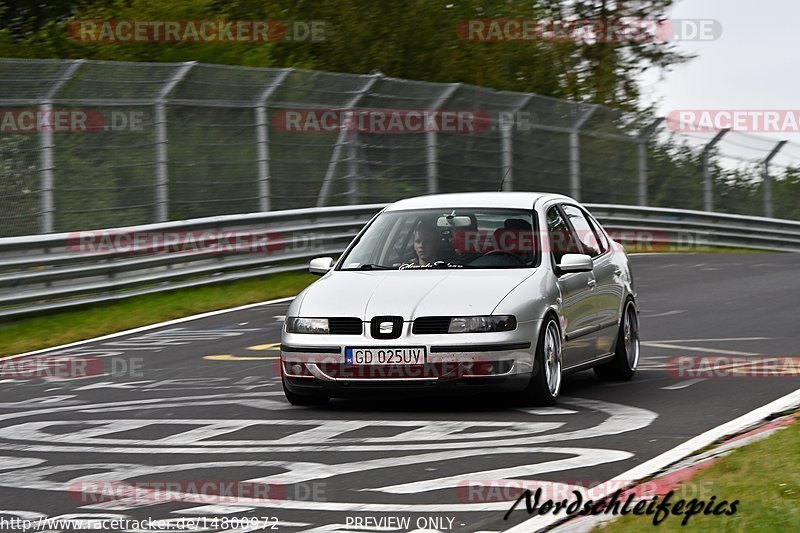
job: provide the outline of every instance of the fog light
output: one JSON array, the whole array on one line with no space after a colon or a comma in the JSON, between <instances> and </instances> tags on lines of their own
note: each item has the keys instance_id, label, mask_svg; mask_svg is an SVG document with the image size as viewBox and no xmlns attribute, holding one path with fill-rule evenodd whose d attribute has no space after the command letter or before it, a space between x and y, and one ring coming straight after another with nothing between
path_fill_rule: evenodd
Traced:
<instances>
[{"instance_id":1,"label":"fog light","mask_svg":"<svg viewBox=\"0 0 800 533\"><path fill-rule=\"evenodd\" d=\"M488 362L479 362L473 364L471 370L471 375L491 375L494 371L494 367L492 363Z\"/></svg>"},{"instance_id":2,"label":"fog light","mask_svg":"<svg viewBox=\"0 0 800 533\"><path fill-rule=\"evenodd\" d=\"M284 362L283 366L285 375L289 377L314 377L311 373L305 363L297 362Z\"/></svg>"}]
</instances>

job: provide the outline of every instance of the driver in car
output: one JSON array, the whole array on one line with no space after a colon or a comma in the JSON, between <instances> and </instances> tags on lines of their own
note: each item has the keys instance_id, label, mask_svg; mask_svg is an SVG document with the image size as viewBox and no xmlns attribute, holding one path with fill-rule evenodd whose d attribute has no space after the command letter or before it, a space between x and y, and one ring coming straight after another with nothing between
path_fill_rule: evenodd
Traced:
<instances>
[{"instance_id":1,"label":"driver in car","mask_svg":"<svg viewBox=\"0 0 800 533\"><path fill-rule=\"evenodd\" d=\"M445 244L437 227L430 223L421 223L417 228L415 232L414 245L414 249L416 256L412 262L412 265L419 266L423 266L431 264L437 261L449 261L452 257L452 253L448 253Z\"/></svg>"}]
</instances>

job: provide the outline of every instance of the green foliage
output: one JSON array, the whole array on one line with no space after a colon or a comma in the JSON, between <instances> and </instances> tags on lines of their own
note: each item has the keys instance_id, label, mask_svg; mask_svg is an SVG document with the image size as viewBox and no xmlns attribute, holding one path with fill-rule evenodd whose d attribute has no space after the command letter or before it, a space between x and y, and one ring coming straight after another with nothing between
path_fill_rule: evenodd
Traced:
<instances>
[{"instance_id":1,"label":"green foliage","mask_svg":"<svg viewBox=\"0 0 800 533\"><path fill-rule=\"evenodd\" d=\"M635 0L608 2L604 0L558 1L532 0L400 0L365 2L361 0L233 0L225 3L212 0L108 0L73 2L48 2L46 8L32 0L18 2L0 1L0 57L79 58L125 61L186 61L268 67L295 67L339 72L368 73L376 69L389 76L435 82L460 82L634 109L638 104L637 74L651 67L665 68L688 59L675 51L673 44L661 42L593 42L570 40L557 41L480 42L460 39L455 29L463 19L618 19L624 17L663 18L674 0ZM326 27L324 42L207 43L78 42L69 37L69 23L82 20L201 20L239 20L322 21Z\"/></svg>"}]
</instances>

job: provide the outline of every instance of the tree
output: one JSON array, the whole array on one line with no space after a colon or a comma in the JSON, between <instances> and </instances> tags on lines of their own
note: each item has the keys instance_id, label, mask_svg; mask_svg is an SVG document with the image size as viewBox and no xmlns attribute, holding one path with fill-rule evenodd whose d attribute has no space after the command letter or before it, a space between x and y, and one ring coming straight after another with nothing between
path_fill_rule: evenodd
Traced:
<instances>
[{"instance_id":1,"label":"tree","mask_svg":"<svg viewBox=\"0 0 800 533\"><path fill-rule=\"evenodd\" d=\"M23 2L22 10L0 1L0 57L78 58L141 61L190 61L270 67L297 67L349 73L368 73L376 70L393 77L436 82L460 82L633 109L638 107L637 75L651 67L665 69L687 60L669 43L645 39L641 42L607 39L562 38L504 42L485 42L459 38L458 23L471 19L547 21L576 19L613 22L623 18L662 19L674 0L399 0L364 2L360 0L233 0L225 3L212 0L102 0L95 2L49 2L46 8L33 1ZM323 42L209 43L78 42L69 38L69 22L91 19L111 20L278 19L291 27L292 21L323 21L327 33Z\"/></svg>"}]
</instances>

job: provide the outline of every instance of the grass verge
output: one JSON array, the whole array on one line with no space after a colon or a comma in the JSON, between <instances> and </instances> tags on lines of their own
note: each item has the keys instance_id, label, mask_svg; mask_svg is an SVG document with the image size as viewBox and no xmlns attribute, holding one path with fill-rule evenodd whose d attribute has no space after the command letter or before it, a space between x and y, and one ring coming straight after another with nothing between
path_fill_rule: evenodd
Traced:
<instances>
[{"instance_id":1,"label":"grass verge","mask_svg":"<svg viewBox=\"0 0 800 533\"><path fill-rule=\"evenodd\" d=\"M795 421L792 425L779 431L767 438L735 450L729 455L693 477L689 485L685 485L687 495L681 496L681 490L676 490L676 497L689 500L694 497L708 502L712 496L716 496L716 502L739 500L736 513L730 516L693 515L686 526L681 526L682 516L670 516L657 526L658 532L699 531L753 532L800 531L800 440L800 422ZM629 515L597 527L593 531L636 532L653 530L652 516L633 516Z\"/></svg>"},{"instance_id":2,"label":"grass verge","mask_svg":"<svg viewBox=\"0 0 800 533\"><path fill-rule=\"evenodd\" d=\"M43 316L19 319L0 325L0 357L72 342L199 313L232 307L296 294L317 278L307 273L283 273L256 280L248 280L139 296L113 303L88 307L76 310L66 310ZM752 249L697 247L690 250L682 249L648 249L639 251L633 248L628 251L634 253L678 251L732 253L755 253Z\"/></svg>"},{"instance_id":3,"label":"grass verge","mask_svg":"<svg viewBox=\"0 0 800 533\"><path fill-rule=\"evenodd\" d=\"M0 325L0 357L63 344L200 313L294 295L318 278L310 273L291 273L277 274L259 279L245 280L133 297L117 302L72 310L66 310L47 315L20 319Z\"/></svg>"}]
</instances>

